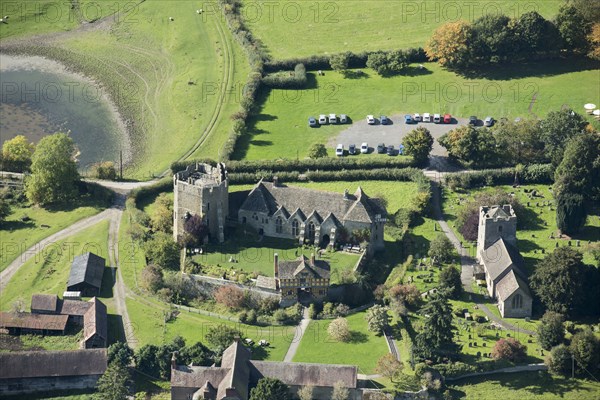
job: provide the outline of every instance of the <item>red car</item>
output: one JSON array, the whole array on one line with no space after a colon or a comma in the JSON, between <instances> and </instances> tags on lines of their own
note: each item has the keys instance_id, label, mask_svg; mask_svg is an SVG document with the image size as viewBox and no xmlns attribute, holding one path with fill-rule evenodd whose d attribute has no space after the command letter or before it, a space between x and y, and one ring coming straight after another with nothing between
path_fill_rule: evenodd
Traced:
<instances>
[{"instance_id":1,"label":"red car","mask_svg":"<svg viewBox=\"0 0 600 400\"><path fill-rule=\"evenodd\" d=\"M447 124L451 123L452 119L451 115L449 114L445 114L443 118L443 122Z\"/></svg>"}]
</instances>

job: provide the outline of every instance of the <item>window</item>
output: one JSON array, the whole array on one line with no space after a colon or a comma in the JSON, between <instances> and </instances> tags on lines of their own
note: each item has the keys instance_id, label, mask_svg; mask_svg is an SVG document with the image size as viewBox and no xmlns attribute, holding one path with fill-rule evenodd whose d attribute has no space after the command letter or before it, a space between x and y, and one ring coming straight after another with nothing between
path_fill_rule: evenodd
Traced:
<instances>
[{"instance_id":1,"label":"window","mask_svg":"<svg viewBox=\"0 0 600 400\"><path fill-rule=\"evenodd\" d=\"M295 236L295 237L299 235L299 225L298 220L294 219L292 223L292 235Z\"/></svg>"},{"instance_id":2,"label":"window","mask_svg":"<svg viewBox=\"0 0 600 400\"><path fill-rule=\"evenodd\" d=\"M502 227L503 229L502 225L499 225L498 228L498 232L501 233L502 233Z\"/></svg>"},{"instance_id":3,"label":"window","mask_svg":"<svg viewBox=\"0 0 600 400\"><path fill-rule=\"evenodd\" d=\"M315 224L311 221L308 226L308 229L307 236L309 240L310 241L314 241L315 237Z\"/></svg>"},{"instance_id":4,"label":"window","mask_svg":"<svg viewBox=\"0 0 600 400\"><path fill-rule=\"evenodd\" d=\"M276 232L276 233L281 234L283 229L283 222L281 217L278 217L275 222L276 228L275 226Z\"/></svg>"},{"instance_id":5,"label":"window","mask_svg":"<svg viewBox=\"0 0 600 400\"><path fill-rule=\"evenodd\" d=\"M242 219L242 223L245 224L247 223L247 218L244 216Z\"/></svg>"},{"instance_id":6,"label":"window","mask_svg":"<svg viewBox=\"0 0 600 400\"><path fill-rule=\"evenodd\" d=\"M517 294L513 297L512 302L512 308L514 309L518 309L522 308L522 296L521 294Z\"/></svg>"},{"instance_id":7,"label":"window","mask_svg":"<svg viewBox=\"0 0 600 400\"><path fill-rule=\"evenodd\" d=\"M210 211L210 203L207 203L207 211Z\"/></svg>"}]
</instances>

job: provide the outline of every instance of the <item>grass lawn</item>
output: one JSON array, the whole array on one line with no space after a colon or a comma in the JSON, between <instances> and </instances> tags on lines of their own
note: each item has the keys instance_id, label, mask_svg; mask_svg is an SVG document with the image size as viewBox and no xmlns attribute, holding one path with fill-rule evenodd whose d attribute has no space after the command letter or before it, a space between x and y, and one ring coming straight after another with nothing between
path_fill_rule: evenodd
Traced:
<instances>
[{"instance_id":1,"label":"grass lawn","mask_svg":"<svg viewBox=\"0 0 600 400\"><path fill-rule=\"evenodd\" d=\"M45 209L36 206L20 207L11 207L11 213L1 225L1 244L0 271L4 270L7 266L32 245L82 219L98 213L106 206L91 198L84 198L67 207ZM31 220L25 222L21 221L22 216L28 216ZM41 228L45 224L50 228Z\"/></svg>"},{"instance_id":2,"label":"grass lawn","mask_svg":"<svg viewBox=\"0 0 600 400\"><path fill-rule=\"evenodd\" d=\"M548 400L585 400L597 398L600 388L600 383L586 380L555 377L545 372L520 372L522 373L489 375L481 377L465 379L449 384L455 398L476 399L495 399L518 400L522 399L533 400L539 399Z\"/></svg>"},{"instance_id":3,"label":"grass lawn","mask_svg":"<svg viewBox=\"0 0 600 400\"><path fill-rule=\"evenodd\" d=\"M103 221L65 239L57 242L29 260L23 265L11 280L2 294L0 301L0 310L10 310L16 300L22 300L27 311L31 303L31 295L36 293L49 294L57 294L61 299L66 287L73 257L88 251L93 252L107 260L108 256L107 246L109 221ZM99 298L112 297L112 288L103 288ZM111 271L108 266L105 270L105 278L110 277ZM108 280L104 278L103 283Z\"/></svg>"},{"instance_id":4,"label":"grass lawn","mask_svg":"<svg viewBox=\"0 0 600 400\"><path fill-rule=\"evenodd\" d=\"M301 342L293 361L300 362L357 365L361 374L373 374L379 358L388 353L387 345L383 336L378 336L368 330L365 318L366 312L360 312L347 317L352 337L351 341L347 343L339 342L332 340L327 333L327 329L331 320L319 320L311 321Z\"/></svg>"},{"instance_id":5,"label":"grass lawn","mask_svg":"<svg viewBox=\"0 0 600 400\"><path fill-rule=\"evenodd\" d=\"M276 3L260 2L249 0L243 0L242 14L252 30L265 44L272 56L277 59L322 54L337 53L350 50L358 52L413 47L423 47L437 26L460 19L472 21L484 14L501 13L514 17L533 10L540 12L546 18L554 17L562 3L560 0L548 0L541 2L516 2L505 0L488 3L469 3L445 1L393 2L382 0L376 0L367 2L355 0L339 2L323 0L307 2L299 2L288 0Z\"/></svg>"},{"instance_id":6,"label":"grass lawn","mask_svg":"<svg viewBox=\"0 0 600 400\"><path fill-rule=\"evenodd\" d=\"M598 99L598 64L573 60L545 62L534 65L513 65L487 71L484 78L467 78L446 70L434 63L425 63L426 70L417 74L382 78L369 69L365 69L361 78L347 80L339 73L327 70L323 77L309 72L309 88L304 90L267 90L262 94L260 111L249 123L249 133L239 139L234 159L267 159L305 157L312 143L326 143L344 129L344 125L325 125L317 129L308 127L307 117L331 113L346 114L355 121L362 120L367 114L382 115L393 115L418 112L446 113L465 118L471 115L515 118L531 115L542 117L552 110L559 110L565 103L577 110L590 99Z\"/></svg>"}]
</instances>

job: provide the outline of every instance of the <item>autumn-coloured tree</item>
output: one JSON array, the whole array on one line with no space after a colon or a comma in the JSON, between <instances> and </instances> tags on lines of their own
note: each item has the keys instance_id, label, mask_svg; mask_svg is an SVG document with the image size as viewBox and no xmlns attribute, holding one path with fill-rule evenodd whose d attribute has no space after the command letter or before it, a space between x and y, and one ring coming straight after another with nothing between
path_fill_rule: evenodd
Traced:
<instances>
[{"instance_id":1,"label":"autumn-coloured tree","mask_svg":"<svg viewBox=\"0 0 600 400\"><path fill-rule=\"evenodd\" d=\"M600 60L600 22L598 22L593 25L592 30L588 37L588 39L591 45L591 50L588 54L589 57L595 59Z\"/></svg>"},{"instance_id":2,"label":"autumn-coloured tree","mask_svg":"<svg viewBox=\"0 0 600 400\"><path fill-rule=\"evenodd\" d=\"M392 354L388 353L381 357L378 361L376 367L376 371L382 375L388 378L393 382L395 377L402 371L403 365L400 361L395 358Z\"/></svg>"},{"instance_id":3,"label":"autumn-coloured tree","mask_svg":"<svg viewBox=\"0 0 600 400\"><path fill-rule=\"evenodd\" d=\"M414 306L418 304L421 298L421 294L417 287L413 284L398 284L390 289L389 294L390 298L394 301L405 304L410 307Z\"/></svg>"},{"instance_id":4,"label":"autumn-coloured tree","mask_svg":"<svg viewBox=\"0 0 600 400\"><path fill-rule=\"evenodd\" d=\"M471 33L471 25L465 21L457 21L444 24L436 29L433 35L425 47L426 56L430 59L435 59L443 66L450 68L462 67L468 65L469 61L469 50L467 42Z\"/></svg>"},{"instance_id":5,"label":"autumn-coloured tree","mask_svg":"<svg viewBox=\"0 0 600 400\"><path fill-rule=\"evenodd\" d=\"M234 286L229 285L225 285L216 290L214 294L214 298L217 303L222 304L230 308L235 309L239 309L243 306L245 298L244 292L240 289Z\"/></svg>"},{"instance_id":6,"label":"autumn-coloured tree","mask_svg":"<svg viewBox=\"0 0 600 400\"><path fill-rule=\"evenodd\" d=\"M519 362L523 360L526 356L526 351L527 347L514 338L509 338L505 339L501 339L496 342L492 351L492 357L496 360L507 360L513 362Z\"/></svg>"}]
</instances>

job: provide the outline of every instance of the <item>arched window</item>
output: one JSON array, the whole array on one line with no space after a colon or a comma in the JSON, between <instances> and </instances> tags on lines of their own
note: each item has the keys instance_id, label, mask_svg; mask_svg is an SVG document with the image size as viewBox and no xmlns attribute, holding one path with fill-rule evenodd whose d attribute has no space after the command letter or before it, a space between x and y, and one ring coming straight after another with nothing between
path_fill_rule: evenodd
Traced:
<instances>
[{"instance_id":1,"label":"arched window","mask_svg":"<svg viewBox=\"0 0 600 400\"><path fill-rule=\"evenodd\" d=\"M309 240L310 241L314 241L315 237L315 224L311 221L308 226L308 229L307 236Z\"/></svg>"},{"instance_id":2,"label":"arched window","mask_svg":"<svg viewBox=\"0 0 600 400\"><path fill-rule=\"evenodd\" d=\"M276 233L277 233L281 234L283 229L283 222L281 217L278 217L275 222L276 227Z\"/></svg>"},{"instance_id":3,"label":"arched window","mask_svg":"<svg viewBox=\"0 0 600 400\"><path fill-rule=\"evenodd\" d=\"M522 303L523 301L522 296L521 294L517 294L513 297L512 302L512 308L514 309L518 309L522 308Z\"/></svg>"},{"instance_id":4,"label":"arched window","mask_svg":"<svg viewBox=\"0 0 600 400\"><path fill-rule=\"evenodd\" d=\"M299 235L299 224L298 220L294 219L292 222L292 234L295 238L296 237Z\"/></svg>"},{"instance_id":5,"label":"arched window","mask_svg":"<svg viewBox=\"0 0 600 400\"><path fill-rule=\"evenodd\" d=\"M501 233L502 233L503 226L501 225L499 225L498 228L498 232Z\"/></svg>"}]
</instances>

